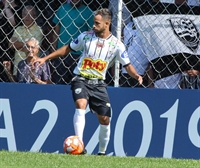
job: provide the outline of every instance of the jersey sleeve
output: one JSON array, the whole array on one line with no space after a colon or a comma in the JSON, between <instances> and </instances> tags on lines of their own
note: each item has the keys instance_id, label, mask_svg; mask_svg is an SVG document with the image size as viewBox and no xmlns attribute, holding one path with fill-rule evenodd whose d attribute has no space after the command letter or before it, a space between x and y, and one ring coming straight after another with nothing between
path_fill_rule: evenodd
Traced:
<instances>
[{"instance_id":1,"label":"jersey sleeve","mask_svg":"<svg viewBox=\"0 0 200 168\"><path fill-rule=\"evenodd\" d=\"M72 41L71 40L70 47L73 51L82 51L84 49L83 45L84 47L84 42L83 37L84 39L84 33L81 33L79 36Z\"/></svg>"},{"instance_id":2,"label":"jersey sleeve","mask_svg":"<svg viewBox=\"0 0 200 168\"><path fill-rule=\"evenodd\" d=\"M128 54L124 45L122 42L120 42L118 48L117 53L117 57L116 57L122 65L123 66L128 65L126 64L130 64L130 60Z\"/></svg>"}]
</instances>

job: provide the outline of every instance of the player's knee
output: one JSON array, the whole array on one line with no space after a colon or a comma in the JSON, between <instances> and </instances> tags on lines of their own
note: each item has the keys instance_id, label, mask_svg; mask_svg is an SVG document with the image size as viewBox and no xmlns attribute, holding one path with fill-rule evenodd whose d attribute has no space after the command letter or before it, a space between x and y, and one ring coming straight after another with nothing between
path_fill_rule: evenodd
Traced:
<instances>
[{"instance_id":1,"label":"player's knee","mask_svg":"<svg viewBox=\"0 0 200 168\"><path fill-rule=\"evenodd\" d=\"M87 104L87 100L85 99L79 99L74 103L76 104L76 108L79 109L86 109Z\"/></svg>"},{"instance_id":2,"label":"player's knee","mask_svg":"<svg viewBox=\"0 0 200 168\"><path fill-rule=\"evenodd\" d=\"M99 122L101 125L109 125L110 123L110 117L106 116L98 116Z\"/></svg>"},{"instance_id":3,"label":"player's knee","mask_svg":"<svg viewBox=\"0 0 200 168\"><path fill-rule=\"evenodd\" d=\"M75 111L75 116L81 116L85 115L85 111L87 110L77 109Z\"/></svg>"}]
</instances>

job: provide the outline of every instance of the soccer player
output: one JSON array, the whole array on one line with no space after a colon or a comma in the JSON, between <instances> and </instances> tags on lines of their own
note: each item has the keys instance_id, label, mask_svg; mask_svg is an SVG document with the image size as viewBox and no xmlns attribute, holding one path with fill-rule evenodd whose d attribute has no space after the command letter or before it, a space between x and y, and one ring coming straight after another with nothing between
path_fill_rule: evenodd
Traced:
<instances>
[{"instance_id":1,"label":"soccer player","mask_svg":"<svg viewBox=\"0 0 200 168\"><path fill-rule=\"evenodd\" d=\"M88 103L92 112L96 113L97 115L100 126L99 139L99 150L98 155L105 155L105 154L110 137L110 125L111 109L109 97L106 89L106 85L104 82L106 73L109 67L113 65L115 59L118 59L119 61L129 74L129 75L137 80L141 85L143 81L141 76L137 73L135 69L131 64L127 53L124 45L121 41L111 34L109 29L111 22L111 13L108 9L104 9L97 10L94 17L94 21L93 30L81 33L78 37L69 44L64 46L47 56L36 60L41 65L47 60L59 57L66 55L71 51L76 51L81 50L82 54L78 63L74 71L75 76L72 80L71 84L71 88L76 108L73 121L74 123L75 134L80 137L81 141L83 138L83 134L85 123L85 112Z\"/></svg>"}]
</instances>

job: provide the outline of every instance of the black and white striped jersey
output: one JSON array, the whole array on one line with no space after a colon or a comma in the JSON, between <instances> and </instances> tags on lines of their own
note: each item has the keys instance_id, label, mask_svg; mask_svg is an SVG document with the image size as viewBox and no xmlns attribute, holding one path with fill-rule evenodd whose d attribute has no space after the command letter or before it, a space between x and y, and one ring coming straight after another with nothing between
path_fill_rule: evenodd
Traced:
<instances>
[{"instance_id":1,"label":"black and white striped jersey","mask_svg":"<svg viewBox=\"0 0 200 168\"><path fill-rule=\"evenodd\" d=\"M75 51L82 51L82 54L80 58L77 66L74 70L74 74L80 75L85 77L88 78L92 78L105 79L106 71L107 73L108 68L112 66L116 58L122 65L123 66L129 64L130 62L129 58L124 45L121 41L111 34L110 35L110 36L105 39L100 38L95 35L94 31L88 31L82 33L74 40L70 43L70 48Z\"/></svg>"}]
</instances>

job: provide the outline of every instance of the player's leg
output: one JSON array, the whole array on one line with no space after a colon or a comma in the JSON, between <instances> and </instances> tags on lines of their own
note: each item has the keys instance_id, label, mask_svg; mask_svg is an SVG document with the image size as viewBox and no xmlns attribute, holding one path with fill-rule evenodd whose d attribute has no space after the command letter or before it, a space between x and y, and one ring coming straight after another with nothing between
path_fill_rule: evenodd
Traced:
<instances>
[{"instance_id":1,"label":"player's leg","mask_svg":"<svg viewBox=\"0 0 200 168\"><path fill-rule=\"evenodd\" d=\"M101 155L105 154L110 138L110 117L106 116L97 115L98 117L99 122L100 124L99 139L99 149L98 154Z\"/></svg>"},{"instance_id":2,"label":"player's leg","mask_svg":"<svg viewBox=\"0 0 200 168\"><path fill-rule=\"evenodd\" d=\"M90 97L89 101L90 109L97 114L97 115L99 122L100 129L99 134L99 154L105 154L110 138L110 121L111 113L110 102L108 94L105 86L103 85L101 86L94 86L92 92L94 94Z\"/></svg>"},{"instance_id":3,"label":"player's leg","mask_svg":"<svg viewBox=\"0 0 200 168\"><path fill-rule=\"evenodd\" d=\"M82 141L83 139L83 135L85 124L85 113L87 105L87 93L85 89L84 82L80 81L73 81L71 85L71 89L72 91L73 97L75 104L76 107L74 115L73 120L75 135L79 136Z\"/></svg>"},{"instance_id":4,"label":"player's leg","mask_svg":"<svg viewBox=\"0 0 200 168\"><path fill-rule=\"evenodd\" d=\"M85 116L87 101L86 99L78 99L77 101L76 99L75 105L76 103L76 107L73 119L74 127L75 135L79 136L80 139L83 140L83 135L85 124Z\"/></svg>"}]
</instances>

